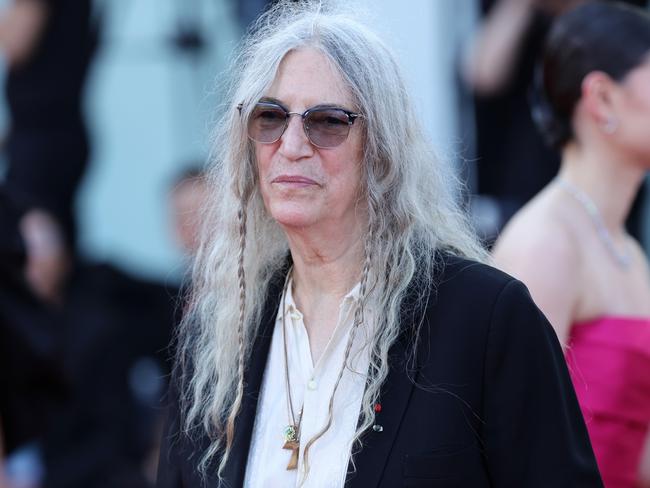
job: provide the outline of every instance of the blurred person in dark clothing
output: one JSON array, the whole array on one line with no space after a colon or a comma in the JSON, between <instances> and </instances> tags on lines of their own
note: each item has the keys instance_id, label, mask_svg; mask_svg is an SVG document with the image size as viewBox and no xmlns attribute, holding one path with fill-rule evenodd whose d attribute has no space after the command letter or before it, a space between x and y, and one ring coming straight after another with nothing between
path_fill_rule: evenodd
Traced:
<instances>
[{"instance_id":1,"label":"blurred person in dark clothing","mask_svg":"<svg viewBox=\"0 0 650 488\"><path fill-rule=\"evenodd\" d=\"M87 72L96 43L94 29L91 25L91 0L14 0L0 18L0 47L8 65L8 75L5 88L11 126L3 145L8 161L6 182L13 199L22 207L42 209L56 222L69 249L73 248L75 236L73 213L74 195L85 170L89 151L86 130L82 115L82 92Z\"/></svg>"},{"instance_id":2,"label":"blurred person in dark clothing","mask_svg":"<svg viewBox=\"0 0 650 488\"><path fill-rule=\"evenodd\" d=\"M73 393L45 449L47 469L46 488L148 488L152 483L156 473L161 422L160 397L166 386L165 378L170 369L168 345L182 309L177 304L179 291L174 285L157 283L136 278L111 265L84 265L77 267L72 275L65 304L65 372L71 383ZM170 185L169 198L172 228L177 241L189 259L196 251L196 236L201 204L205 191L202 171L197 167L182 172Z\"/></svg>"},{"instance_id":3,"label":"blurred person in dark clothing","mask_svg":"<svg viewBox=\"0 0 650 488\"><path fill-rule=\"evenodd\" d=\"M74 263L75 229L73 215L74 197L88 161L88 139L82 113L82 90L95 45L90 0L15 0L0 19L0 45L9 66L6 94L11 126L3 147L8 161L5 182L9 199L18 210L12 224L1 223L3 238L8 227L20 241L23 255L20 266L3 254L1 267L11 266L10 282L3 274L0 307L2 326L1 350L12 349L2 360L23 360L2 369L2 397L26 397L20 418L1 412L8 451L18 440L13 432L23 425L39 431L38 459L41 464L40 486L73 488L148 487L141 467L151 439L151 412L157 409L159 384L165 369L164 351L173 323L174 292L161 285L137 280L114 268ZM43 380L41 350L49 343L36 333L42 332L40 311L56 312L57 321L52 332L62 359L57 368L67 387L60 409L40 399L47 391L36 379ZM29 412L35 410L56 418L43 434ZM26 333L24 350L35 351L24 355L21 340ZM24 380L28 374L36 378L30 382ZM23 301L14 299L19 290Z\"/></svg>"},{"instance_id":4,"label":"blurred person in dark clothing","mask_svg":"<svg viewBox=\"0 0 650 488\"><path fill-rule=\"evenodd\" d=\"M33 249L25 245L21 230L21 223L25 217L17 206L11 202L4 189L0 187L0 427L2 435L0 443L8 460L7 469L7 478L34 486L41 481L43 466L42 444L67 392L67 388L61 365L61 318L58 311L48 306L37 296L26 277Z\"/></svg>"},{"instance_id":5,"label":"blurred person in dark clothing","mask_svg":"<svg viewBox=\"0 0 650 488\"><path fill-rule=\"evenodd\" d=\"M172 287L135 278L110 265L79 266L72 277L65 307L65 373L70 382L72 393L45 447L47 474L45 488L143 488L151 486L145 475L145 465L155 440L160 398L164 389L164 376L169 369L167 348L175 321L176 290Z\"/></svg>"},{"instance_id":6,"label":"blurred person in dark clothing","mask_svg":"<svg viewBox=\"0 0 650 488\"><path fill-rule=\"evenodd\" d=\"M529 99L535 72L535 65L543 46L545 38L554 17L579 5L587 0L481 0L480 4L484 17L473 42L464 66L464 80L474 96L476 133L474 154L470 156L477 161L477 197L473 204L476 215L491 215L490 219L477 223L480 232L490 244L498 232L514 213L544 187L558 171L560 159L557 151L547 145L537 130L533 121ZM638 237L641 233L639 213L641 206L637 203L628 223L631 233ZM647 0L626 0L630 5L645 6Z\"/></svg>"},{"instance_id":7,"label":"blurred person in dark clothing","mask_svg":"<svg viewBox=\"0 0 650 488\"><path fill-rule=\"evenodd\" d=\"M151 485L145 476L143 466L154 442L159 397L164 387L162 379L167 369L167 347L174 322L176 293L173 287L137 280L112 267L101 265L76 266L71 274L61 306L50 305L36 294L26 278L30 249L21 233L25 212L15 205L0 188L0 417L4 446L10 461L7 467L12 478L28 479L32 486L71 488L145 488ZM17 474L13 466L26 466Z\"/></svg>"},{"instance_id":8,"label":"blurred person in dark clothing","mask_svg":"<svg viewBox=\"0 0 650 488\"><path fill-rule=\"evenodd\" d=\"M0 302L1 412L4 440L8 457L7 470L9 479L31 486L40 485L44 475L43 453L50 426L60 411L67 391L67 383L61 362L64 291L74 252L73 198L87 162L88 144L81 112L82 88L95 42L90 19L90 0L14 0L0 14L0 48L8 69L5 92L11 127L3 142L7 165L0 203L1 254L0 259L1 286Z\"/></svg>"},{"instance_id":9,"label":"blurred person in dark clothing","mask_svg":"<svg viewBox=\"0 0 650 488\"><path fill-rule=\"evenodd\" d=\"M175 321L176 287L137 279L112 266L81 263L75 260L74 198L88 160L89 147L81 106L83 86L96 42L89 0L15 0L0 19L0 44L9 65L6 93L11 125L4 147L8 160L5 187L12 209L0 223L0 239L11 239L6 248L19 250L0 256L1 281L0 286L0 368L0 399L22 395L25 399L21 418L5 407L0 412L8 451L28 435L17 436L18 428L24 425L39 434L37 447L40 475L37 481L44 488L145 488L151 485L143 469L154 442L157 413L167 365L167 348ZM52 405L44 381L48 376L42 372L50 351L56 344L56 367L48 366L66 386L60 404ZM28 420L43 411L37 420L56 419L44 426ZM51 313L57 318L46 330L45 323ZM52 333L52 342L45 341L45 332Z\"/></svg>"}]
</instances>

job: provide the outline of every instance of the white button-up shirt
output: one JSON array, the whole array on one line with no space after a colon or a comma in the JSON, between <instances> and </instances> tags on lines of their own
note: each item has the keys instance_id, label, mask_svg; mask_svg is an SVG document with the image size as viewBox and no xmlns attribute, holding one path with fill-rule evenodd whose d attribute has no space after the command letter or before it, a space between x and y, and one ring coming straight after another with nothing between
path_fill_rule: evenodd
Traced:
<instances>
[{"instance_id":1,"label":"white button-up shirt","mask_svg":"<svg viewBox=\"0 0 650 488\"><path fill-rule=\"evenodd\" d=\"M285 307L287 352L291 394L296 422L302 407L298 469L286 470L292 454L291 450L283 449L285 427L292 423L287 401L284 344L282 333L282 301L277 317L260 395L248 459L244 487L249 488L282 488L295 487L318 488L343 488L347 473L353 437L357 426L369 363L369 326L372 322L366 307L364 322L357 330L349 359L350 369L345 369L334 399L332 423L328 431L311 445L308 454L309 470L305 466L304 447L326 425L330 398L345 356L345 352L359 299L359 284L345 296L339 307L338 323L317 364L313 364L308 337L302 314L294 304L290 282L286 288Z\"/></svg>"}]
</instances>

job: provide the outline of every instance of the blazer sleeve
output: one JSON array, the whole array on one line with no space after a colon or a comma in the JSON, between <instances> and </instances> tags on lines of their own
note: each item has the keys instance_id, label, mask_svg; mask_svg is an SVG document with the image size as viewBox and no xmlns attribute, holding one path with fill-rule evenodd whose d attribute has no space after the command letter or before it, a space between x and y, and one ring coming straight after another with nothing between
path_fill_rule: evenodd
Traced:
<instances>
[{"instance_id":1,"label":"blazer sleeve","mask_svg":"<svg viewBox=\"0 0 650 488\"><path fill-rule=\"evenodd\" d=\"M156 488L183 488L179 451L180 449L180 410L178 389L176 380L172 377L167 395L167 404L160 449Z\"/></svg>"},{"instance_id":2,"label":"blazer sleeve","mask_svg":"<svg viewBox=\"0 0 650 488\"><path fill-rule=\"evenodd\" d=\"M516 279L505 284L493 307L486 349L484 375L484 435L486 462L493 486L501 488L509 487L602 488L602 484L586 428L568 372L562 350L552 327L533 302L525 286Z\"/></svg>"}]
</instances>

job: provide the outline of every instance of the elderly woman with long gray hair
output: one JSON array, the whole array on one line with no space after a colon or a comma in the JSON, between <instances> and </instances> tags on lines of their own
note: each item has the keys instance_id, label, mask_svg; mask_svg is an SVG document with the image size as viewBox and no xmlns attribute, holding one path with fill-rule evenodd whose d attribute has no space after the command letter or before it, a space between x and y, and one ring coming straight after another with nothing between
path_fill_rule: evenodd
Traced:
<instances>
[{"instance_id":1,"label":"elderly woman with long gray hair","mask_svg":"<svg viewBox=\"0 0 650 488\"><path fill-rule=\"evenodd\" d=\"M351 13L324 2L280 2L258 20L233 64L234 75L225 113L216 133L214 163L209 179L215 196L205 214L204 235L194 268L193 287L179 334L159 467L158 487L452 487L602 487L587 434L555 334L520 282L486 265L485 256L456 201L458 183L426 141L392 53L375 34Z\"/></svg>"}]
</instances>

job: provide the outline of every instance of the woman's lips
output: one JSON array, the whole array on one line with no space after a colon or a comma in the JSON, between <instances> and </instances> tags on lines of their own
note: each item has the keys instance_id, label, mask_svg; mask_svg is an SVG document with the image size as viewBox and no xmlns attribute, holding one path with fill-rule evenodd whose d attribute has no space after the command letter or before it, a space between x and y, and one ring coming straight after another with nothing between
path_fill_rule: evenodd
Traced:
<instances>
[{"instance_id":1,"label":"woman's lips","mask_svg":"<svg viewBox=\"0 0 650 488\"><path fill-rule=\"evenodd\" d=\"M309 178L303 176L291 175L280 175L272 180L272 183L279 184L296 187L303 187L317 185L319 184L317 182Z\"/></svg>"}]
</instances>

